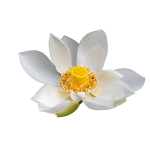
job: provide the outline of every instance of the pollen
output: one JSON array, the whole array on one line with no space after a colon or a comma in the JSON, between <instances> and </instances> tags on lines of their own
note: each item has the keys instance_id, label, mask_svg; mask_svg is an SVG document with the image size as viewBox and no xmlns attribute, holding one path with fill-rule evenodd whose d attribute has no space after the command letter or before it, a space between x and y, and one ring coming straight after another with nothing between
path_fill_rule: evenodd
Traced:
<instances>
[{"instance_id":1,"label":"pollen","mask_svg":"<svg viewBox=\"0 0 150 150\"><path fill-rule=\"evenodd\" d=\"M59 81L60 81L59 83L61 87L62 90L66 92L70 95L72 90L74 92L77 94L79 92L84 92L87 96L93 89L94 91L97 87L98 81L96 75L92 72L91 71L89 68L82 67L80 66L76 66L78 67L69 68L69 70L62 74Z\"/></svg>"}]
</instances>

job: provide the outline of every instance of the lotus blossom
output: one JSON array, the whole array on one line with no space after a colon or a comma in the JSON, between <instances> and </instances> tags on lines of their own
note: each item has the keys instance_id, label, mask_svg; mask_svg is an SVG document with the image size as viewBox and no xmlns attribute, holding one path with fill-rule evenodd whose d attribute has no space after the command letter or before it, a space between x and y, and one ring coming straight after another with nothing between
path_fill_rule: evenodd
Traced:
<instances>
[{"instance_id":1,"label":"lotus blossom","mask_svg":"<svg viewBox=\"0 0 150 150\"><path fill-rule=\"evenodd\" d=\"M44 84L39 90L31 99L38 103L38 110L45 112L55 114L59 117L67 116L75 111L79 106L82 102L89 108L95 110L102 110L111 109L125 102L127 97L131 96L133 94L142 87L146 79L134 71L130 69L123 68L114 70L102 70L104 65L108 50L108 46L107 39L105 32L101 30L98 30L85 35L82 39L79 44L71 38L64 36L61 40L52 34L50 34L49 45L49 49L52 62L50 60L46 55L41 52L33 50L29 51L21 52L19 55L21 64L26 73L34 79Z\"/></svg>"}]
</instances>

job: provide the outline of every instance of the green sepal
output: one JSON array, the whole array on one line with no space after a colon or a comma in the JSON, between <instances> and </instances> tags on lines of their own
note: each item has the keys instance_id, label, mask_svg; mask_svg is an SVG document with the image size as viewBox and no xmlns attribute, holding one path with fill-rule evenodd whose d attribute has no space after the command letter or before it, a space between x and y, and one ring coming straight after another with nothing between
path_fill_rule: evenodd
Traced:
<instances>
[{"instance_id":1,"label":"green sepal","mask_svg":"<svg viewBox=\"0 0 150 150\"><path fill-rule=\"evenodd\" d=\"M67 108L57 113L56 114L56 118L60 118L69 116L73 114L73 113L77 111L80 106L81 105L77 102L73 101L71 101L67 107Z\"/></svg>"},{"instance_id":2,"label":"green sepal","mask_svg":"<svg viewBox=\"0 0 150 150\"><path fill-rule=\"evenodd\" d=\"M126 102L126 98L124 99L122 99L114 102L113 108L114 108Z\"/></svg>"}]
</instances>

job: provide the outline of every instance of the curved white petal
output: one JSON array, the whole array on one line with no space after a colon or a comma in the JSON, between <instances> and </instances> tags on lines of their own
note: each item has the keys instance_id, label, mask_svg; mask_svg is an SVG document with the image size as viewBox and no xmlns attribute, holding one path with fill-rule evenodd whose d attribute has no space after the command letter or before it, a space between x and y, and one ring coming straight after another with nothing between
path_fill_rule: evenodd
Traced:
<instances>
[{"instance_id":1,"label":"curved white petal","mask_svg":"<svg viewBox=\"0 0 150 150\"><path fill-rule=\"evenodd\" d=\"M38 103L38 109L43 112L51 113L56 114L56 113L61 111L65 109L65 107L66 109L70 102L69 100L65 100L61 102L60 103L53 107L49 107L40 103Z\"/></svg>"},{"instance_id":2,"label":"curved white petal","mask_svg":"<svg viewBox=\"0 0 150 150\"><path fill-rule=\"evenodd\" d=\"M117 69L114 71L117 71L119 73L124 75L124 76L121 80L127 84L130 88L131 90L136 91L140 89L141 89L145 82L145 78L140 75L134 71L130 69L122 68L121 69Z\"/></svg>"},{"instance_id":3,"label":"curved white petal","mask_svg":"<svg viewBox=\"0 0 150 150\"><path fill-rule=\"evenodd\" d=\"M118 100L114 102L113 108L117 107L121 105L126 102L126 98L120 100Z\"/></svg>"},{"instance_id":4,"label":"curved white petal","mask_svg":"<svg viewBox=\"0 0 150 150\"><path fill-rule=\"evenodd\" d=\"M75 101L80 101L84 99L85 97L85 93L83 92L78 92L77 94L72 91L71 92L71 98Z\"/></svg>"},{"instance_id":5,"label":"curved white petal","mask_svg":"<svg viewBox=\"0 0 150 150\"><path fill-rule=\"evenodd\" d=\"M70 67L72 67L71 57L71 53L69 49L68 48L65 43L55 36L51 34L50 35L49 45L50 53L52 60L56 67L56 70L61 74L62 74L68 70L69 70Z\"/></svg>"},{"instance_id":6,"label":"curved white petal","mask_svg":"<svg viewBox=\"0 0 150 150\"><path fill-rule=\"evenodd\" d=\"M98 97L93 97L89 95L86 101L83 101L86 106L91 109L98 110L102 110L109 109L113 108L113 106L115 99L113 96L109 95L102 95Z\"/></svg>"},{"instance_id":7,"label":"curved white petal","mask_svg":"<svg viewBox=\"0 0 150 150\"><path fill-rule=\"evenodd\" d=\"M34 79L42 83L47 84L53 85L55 86L59 86L59 82L60 76L58 72L56 70L54 66L46 55L38 51L36 51L32 50L32 51L21 52L19 55L20 59L20 62L23 68L28 74L30 76Z\"/></svg>"},{"instance_id":8,"label":"curved white petal","mask_svg":"<svg viewBox=\"0 0 150 150\"><path fill-rule=\"evenodd\" d=\"M80 61L84 55L85 52L97 45L100 45L105 52L105 56L107 55L108 47L107 38L105 32L101 30L97 30L99 31L96 31L89 33L83 37L83 38L80 42L78 47L77 56L77 63L79 59Z\"/></svg>"},{"instance_id":9,"label":"curved white petal","mask_svg":"<svg viewBox=\"0 0 150 150\"><path fill-rule=\"evenodd\" d=\"M83 92L78 92L78 96L82 101L85 97L85 93Z\"/></svg>"},{"instance_id":10,"label":"curved white petal","mask_svg":"<svg viewBox=\"0 0 150 150\"><path fill-rule=\"evenodd\" d=\"M115 81L113 82L112 82L108 84L103 86L97 87L97 90L91 92L93 95L99 97L97 96L104 95L108 95L106 94L112 95L115 99L115 101L126 98L127 97L135 93L123 82L121 81Z\"/></svg>"},{"instance_id":11,"label":"curved white petal","mask_svg":"<svg viewBox=\"0 0 150 150\"><path fill-rule=\"evenodd\" d=\"M74 40L66 36L63 36L62 40L67 46L71 52L72 66L76 66L77 64L77 55L78 43Z\"/></svg>"},{"instance_id":12,"label":"curved white petal","mask_svg":"<svg viewBox=\"0 0 150 150\"><path fill-rule=\"evenodd\" d=\"M42 112L45 110L49 109L50 107L47 106L42 104L38 104L38 110Z\"/></svg>"},{"instance_id":13,"label":"curved white petal","mask_svg":"<svg viewBox=\"0 0 150 150\"><path fill-rule=\"evenodd\" d=\"M110 83L114 81L119 80L124 77L123 76L123 75L115 71L111 70L102 70L97 76L98 82L98 86L102 86Z\"/></svg>"},{"instance_id":14,"label":"curved white petal","mask_svg":"<svg viewBox=\"0 0 150 150\"><path fill-rule=\"evenodd\" d=\"M68 96L66 92L60 90L60 87L56 87L48 85L44 85L31 99L39 103L41 103L48 106L49 107L53 107L57 105L61 102L65 100Z\"/></svg>"},{"instance_id":15,"label":"curved white petal","mask_svg":"<svg viewBox=\"0 0 150 150\"><path fill-rule=\"evenodd\" d=\"M77 64L84 67L89 67L91 70L92 71L96 74L98 74L98 73L102 68L104 64L105 58L105 53L103 49L102 49L100 45L97 45L87 51L84 55L83 53L83 56L78 59Z\"/></svg>"}]
</instances>

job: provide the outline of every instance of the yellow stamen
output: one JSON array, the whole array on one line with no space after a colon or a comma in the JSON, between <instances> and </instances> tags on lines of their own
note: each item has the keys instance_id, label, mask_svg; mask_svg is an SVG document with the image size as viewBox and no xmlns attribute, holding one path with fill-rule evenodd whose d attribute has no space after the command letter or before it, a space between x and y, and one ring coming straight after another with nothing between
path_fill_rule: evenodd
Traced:
<instances>
[{"instance_id":1,"label":"yellow stamen","mask_svg":"<svg viewBox=\"0 0 150 150\"><path fill-rule=\"evenodd\" d=\"M60 81L60 85L62 90L66 92L70 95L72 90L74 92L77 94L79 92L84 92L87 96L93 89L94 91L97 87L98 80L97 79L96 75L92 72L91 72L89 68L86 68L84 67L79 66L77 67L70 68L70 70L65 72L65 73L62 74L59 81Z\"/></svg>"}]
</instances>

